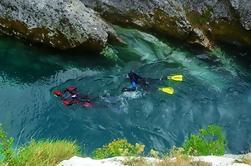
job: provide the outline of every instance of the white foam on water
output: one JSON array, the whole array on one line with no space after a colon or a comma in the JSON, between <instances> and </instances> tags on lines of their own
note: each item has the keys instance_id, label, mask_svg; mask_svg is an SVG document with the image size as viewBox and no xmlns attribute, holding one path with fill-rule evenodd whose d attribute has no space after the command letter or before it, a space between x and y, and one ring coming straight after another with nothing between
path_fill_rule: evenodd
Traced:
<instances>
[{"instance_id":1,"label":"white foam on water","mask_svg":"<svg viewBox=\"0 0 251 166\"><path fill-rule=\"evenodd\" d=\"M161 41L156 37L152 35L132 29L117 28L118 30L118 32L127 43L131 51L140 56L142 61L151 62L153 62L161 59L165 59L165 58L172 50L173 49L166 44Z\"/></svg>"},{"instance_id":2,"label":"white foam on water","mask_svg":"<svg viewBox=\"0 0 251 166\"><path fill-rule=\"evenodd\" d=\"M122 96L126 98L131 99L141 98L143 95L144 94L140 91L135 91L131 92L124 92L123 91Z\"/></svg>"}]
</instances>

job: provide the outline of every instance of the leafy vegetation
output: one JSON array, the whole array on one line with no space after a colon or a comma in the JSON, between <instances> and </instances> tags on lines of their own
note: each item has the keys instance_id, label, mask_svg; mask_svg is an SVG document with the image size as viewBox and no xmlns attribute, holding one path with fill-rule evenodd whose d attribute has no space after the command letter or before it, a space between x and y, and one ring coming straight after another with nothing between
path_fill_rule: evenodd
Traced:
<instances>
[{"instance_id":1,"label":"leafy vegetation","mask_svg":"<svg viewBox=\"0 0 251 166\"><path fill-rule=\"evenodd\" d=\"M106 46L101 53L101 55L102 55L107 58L114 61L118 61L119 57L118 59L118 56L114 50L108 46Z\"/></svg>"},{"instance_id":2,"label":"leafy vegetation","mask_svg":"<svg viewBox=\"0 0 251 166\"><path fill-rule=\"evenodd\" d=\"M74 142L64 141L65 140L57 141L51 141L45 140L47 141L41 141L35 142L37 141L32 141L27 145L21 148L19 152L18 153L17 159L18 163L19 166L33 166L35 162L37 166L54 166L58 164L60 162L66 159L68 159L76 155L80 154L79 152L79 148Z\"/></svg>"},{"instance_id":3,"label":"leafy vegetation","mask_svg":"<svg viewBox=\"0 0 251 166\"><path fill-rule=\"evenodd\" d=\"M197 134L192 134L185 142L183 146L185 151L185 153L192 155L223 155L225 151L226 144L226 140L222 132L222 128L216 125L209 125L208 128L204 129L200 129L199 133Z\"/></svg>"},{"instance_id":4,"label":"leafy vegetation","mask_svg":"<svg viewBox=\"0 0 251 166\"><path fill-rule=\"evenodd\" d=\"M64 141L51 141L47 140L41 141L32 141L28 144L20 148L15 152L12 147L13 147L13 138L8 138L4 131L0 126L0 165L17 166L33 166L34 164L37 166L52 166L56 165L63 160L71 158L73 156L80 154L78 146L74 142ZM184 143L183 148L178 148L174 147L168 155L160 157L160 155L157 151L153 150L149 151L149 155L160 160L154 164L155 165L160 166L174 166L178 165L203 166L207 166L211 164L199 161L192 161L189 155L223 155L225 151L226 141L224 136L222 132L222 128L216 125L211 125L204 129L200 129L199 134L192 134ZM144 151L144 145L140 144L131 144L125 139L117 139L108 144L107 144L100 148L96 149L93 153L93 158L97 159L101 159L110 157L121 156L131 156L122 163L125 165L136 166L154 165L150 162L145 160L144 158L140 157ZM246 158L241 161L250 164L250 158Z\"/></svg>"},{"instance_id":5,"label":"leafy vegetation","mask_svg":"<svg viewBox=\"0 0 251 166\"><path fill-rule=\"evenodd\" d=\"M228 56L226 56L227 53L223 50L219 48L214 48L210 53L211 56L213 57L217 57L218 61L219 59L220 61L224 66L224 69L228 71L233 75L235 76L237 75L237 71L236 69L238 68L234 62L233 64L234 60Z\"/></svg>"},{"instance_id":6,"label":"leafy vegetation","mask_svg":"<svg viewBox=\"0 0 251 166\"><path fill-rule=\"evenodd\" d=\"M63 141L47 141L49 140L41 141L32 141L28 144L21 147L16 153L13 149L13 143L14 139L12 138L8 138L2 127L0 127L0 153L3 158L0 162L0 165L13 166L35 166L33 165L40 166L54 166L63 160L68 159L74 156L79 154L79 147L73 142L67 141L61 140Z\"/></svg>"},{"instance_id":7,"label":"leafy vegetation","mask_svg":"<svg viewBox=\"0 0 251 166\"><path fill-rule=\"evenodd\" d=\"M1 125L0 127L0 154L2 155L3 159L2 163L9 163L9 165L15 165L16 161L15 161L13 148L12 148L14 140L13 138L8 138L7 135L3 129Z\"/></svg>"},{"instance_id":8,"label":"leafy vegetation","mask_svg":"<svg viewBox=\"0 0 251 166\"><path fill-rule=\"evenodd\" d=\"M134 145L129 143L128 142L126 139L117 139L108 144L103 146L103 147L96 149L93 153L93 157L96 159L101 159L110 157L121 156L138 156L142 154L144 150L144 145L135 143L137 144Z\"/></svg>"},{"instance_id":9,"label":"leafy vegetation","mask_svg":"<svg viewBox=\"0 0 251 166\"><path fill-rule=\"evenodd\" d=\"M159 158L160 157L160 153L157 151L153 149L152 148L149 152L148 156L151 157L155 158Z\"/></svg>"}]
</instances>

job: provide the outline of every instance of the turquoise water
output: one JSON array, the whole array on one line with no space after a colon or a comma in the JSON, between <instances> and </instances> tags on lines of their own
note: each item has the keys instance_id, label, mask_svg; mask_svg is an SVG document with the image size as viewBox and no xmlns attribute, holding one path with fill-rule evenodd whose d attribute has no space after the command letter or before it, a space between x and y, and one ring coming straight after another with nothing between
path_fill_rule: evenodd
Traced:
<instances>
[{"instance_id":1,"label":"turquoise water","mask_svg":"<svg viewBox=\"0 0 251 166\"><path fill-rule=\"evenodd\" d=\"M118 32L122 39L127 42L127 46L110 46L113 53L105 57L91 55L83 52L63 52L27 46L18 41L7 39L0 39L0 121L5 127L9 135L15 137L15 143L17 147L32 139L61 138L76 140L88 154L95 148L116 138L126 138L133 143L139 142L145 144L147 149L154 148L161 151L167 151L172 145L180 146L188 135L197 131L201 128L213 123L223 126L228 142L228 152L235 153L242 153L251 149L251 82L250 67L251 61L240 59L238 54L248 57L250 53L244 50L240 53L225 51L217 49L213 52L207 52L199 50L190 51L176 43L163 42L151 35L134 30L118 28ZM162 81L156 81L152 83L151 87L148 91L140 90L135 93L121 93L122 88L129 85L126 75L131 68L143 76L156 79L163 78L171 74L183 74L185 78L184 82ZM94 107L86 108L76 105L65 107L52 94L52 90L64 88L69 85L74 85L78 87L79 91L92 97L95 103ZM157 87L172 86L175 90L175 95L169 95L158 91Z\"/></svg>"}]
</instances>

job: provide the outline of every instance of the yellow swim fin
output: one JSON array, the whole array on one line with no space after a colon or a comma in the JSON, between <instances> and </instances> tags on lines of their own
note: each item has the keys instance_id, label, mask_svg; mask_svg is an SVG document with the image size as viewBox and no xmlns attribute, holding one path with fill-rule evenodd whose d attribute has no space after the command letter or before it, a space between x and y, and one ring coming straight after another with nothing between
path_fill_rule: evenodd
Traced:
<instances>
[{"instance_id":1,"label":"yellow swim fin","mask_svg":"<svg viewBox=\"0 0 251 166\"><path fill-rule=\"evenodd\" d=\"M167 79L177 81L183 81L183 75L175 75L171 76L168 76Z\"/></svg>"},{"instance_id":2,"label":"yellow swim fin","mask_svg":"<svg viewBox=\"0 0 251 166\"><path fill-rule=\"evenodd\" d=\"M170 94L174 94L174 89L171 87L162 87L164 88L159 88L159 90L165 93Z\"/></svg>"}]
</instances>

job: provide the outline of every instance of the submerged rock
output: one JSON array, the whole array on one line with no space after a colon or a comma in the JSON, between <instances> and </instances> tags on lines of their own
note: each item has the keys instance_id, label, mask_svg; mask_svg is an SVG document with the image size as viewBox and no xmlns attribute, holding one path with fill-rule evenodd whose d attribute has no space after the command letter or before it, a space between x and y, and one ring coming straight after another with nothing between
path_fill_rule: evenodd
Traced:
<instances>
[{"instance_id":1,"label":"submerged rock","mask_svg":"<svg viewBox=\"0 0 251 166\"><path fill-rule=\"evenodd\" d=\"M4 34L13 36L35 42L46 44L56 48L63 49L73 48L79 46L86 46L86 47L96 51L102 49L109 39L116 39L116 34L112 27L101 19L93 10L85 7L85 5L78 0L25 0L27 1L19 0L1 0L0 5L0 32Z\"/></svg>"},{"instance_id":2,"label":"submerged rock","mask_svg":"<svg viewBox=\"0 0 251 166\"><path fill-rule=\"evenodd\" d=\"M232 44L237 45L251 46L251 0L196 0L192 1L188 0L141 0L137 1L131 0L80 0L86 5L97 11L107 20L113 23L121 25L132 25L140 28L144 30L149 30L166 35L191 43L195 43L203 46L209 48L213 45L214 41L221 41Z\"/></svg>"}]
</instances>

